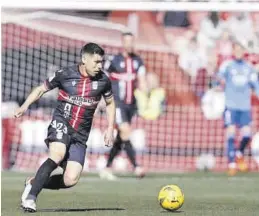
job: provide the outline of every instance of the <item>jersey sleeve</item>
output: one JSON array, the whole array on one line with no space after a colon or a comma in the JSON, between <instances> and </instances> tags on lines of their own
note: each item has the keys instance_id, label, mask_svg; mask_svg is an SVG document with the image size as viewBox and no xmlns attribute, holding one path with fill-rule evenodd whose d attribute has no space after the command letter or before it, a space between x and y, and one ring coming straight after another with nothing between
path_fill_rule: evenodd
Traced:
<instances>
[{"instance_id":1,"label":"jersey sleeve","mask_svg":"<svg viewBox=\"0 0 259 216\"><path fill-rule=\"evenodd\" d=\"M228 69L230 62L229 60L224 62L220 65L218 72L213 76L212 85L214 87L219 86L226 81L227 77Z\"/></svg>"},{"instance_id":2,"label":"jersey sleeve","mask_svg":"<svg viewBox=\"0 0 259 216\"><path fill-rule=\"evenodd\" d=\"M45 87L49 90L51 90L58 87L59 88L60 88L62 79L63 79L63 74L62 72L64 71L60 70L58 71L56 71L53 76L50 77L44 81L44 83Z\"/></svg>"},{"instance_id":3,"label":"jersey sleeve","mask_svg":"<svg viewBox=\"0 0 259 216\"><path fill-rule=\"evenodd\" d=\"M109 78L107 78L107 80L105 88L103 92L103 97L106 99L108 99L112 97L113 95L111 82Z\"/></svg>"},{"instance_id":4,"label":"jersey sleeve","mask_svg":"<svg viewBox=\"0 0 259 216\"><path fill-rule=\"evenodd\" d=\"M230 61L226 61L224 62L220 65L219 70L216 76L219 80L223 80L221 79L225 80L226 79L228 67L230 63Z\"/></svg>"}]
</instances>

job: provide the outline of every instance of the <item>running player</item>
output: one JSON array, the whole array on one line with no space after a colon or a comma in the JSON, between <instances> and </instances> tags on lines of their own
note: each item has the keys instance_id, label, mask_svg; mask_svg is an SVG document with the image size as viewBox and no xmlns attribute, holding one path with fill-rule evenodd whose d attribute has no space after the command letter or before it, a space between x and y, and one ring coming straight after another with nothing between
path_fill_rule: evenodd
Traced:
<instances>
[{"instance_id":1,"label":"running player","mask_svg":"<svg viewBox=\"0 0 259 216\"><path fill-rule=\"evenodd\" d=\"M48 135L45 141L49 149L49 157L39 168L35 176L26 180L25 188L21 200L21 205L26 212L36 212L36 199L43 188L52 189L68 188L74 186L79 180L85 161L86 144L91 128L94 113L99 101L104 97L106 104L108 119L108 127L104 137L107 146L113 145L113 134L115 119L115 106L110 79L101 71L104 51L101 47L94 43L88 43L81 49L81 63L64 68L57 71L54 76L49 78L41 85L35 88L29 95L26 100L16 112L14 116L17 118L23 115L31 104L37 100L45 93L55 88L59 89L58 103L53 115L53 117L48 129ZM50 177L51 173L59 166L62 167L64 172Z\"/></svg>"}]
</instances>

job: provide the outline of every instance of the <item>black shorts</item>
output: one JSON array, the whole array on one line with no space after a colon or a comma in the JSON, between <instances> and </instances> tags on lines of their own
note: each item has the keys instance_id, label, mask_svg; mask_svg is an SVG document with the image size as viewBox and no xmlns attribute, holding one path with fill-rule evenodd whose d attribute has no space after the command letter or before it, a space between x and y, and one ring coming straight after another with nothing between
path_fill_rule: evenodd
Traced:
<instances>
[{"instance_id":1,"label":"black shorts","mask_svg":"<svg viewBox=\"0 0 259 216\"><path fill-rule=\"evenodd\" d=\"M84 166L86 150L87 147L86 142L88 138L88 133L82 138L70 125L64 118L55 116L50 124L48 128L48 134L46 139L44 140L48 147L50 142L60 142L65 144L67 148L66 156L62 162L67 161L75 161L79 163L83 166Z\"/></svg>"},{"instance_id":2,"label":"black shorts","mask_svg":"<svg viewBox=\"0 0 259 216\"><path fill-rule=\"evenodd\" d=\"M129 123L131 123L131 121L136 112L136 105L134 104L129 104L117 103L116 106L116 124L119 125L126 122Z\"/></svg>"}]
</instances>

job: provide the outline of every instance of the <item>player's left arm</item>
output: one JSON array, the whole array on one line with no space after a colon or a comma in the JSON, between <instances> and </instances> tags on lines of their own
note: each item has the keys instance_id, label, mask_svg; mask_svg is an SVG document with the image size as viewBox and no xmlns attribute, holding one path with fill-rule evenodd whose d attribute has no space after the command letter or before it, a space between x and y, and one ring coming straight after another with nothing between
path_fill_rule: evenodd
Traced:
<instances>
[{"instance_id":1,"label":"player's left arm","mask_svg":"<svg viewBox=\"0 0 259 216\"><path fill-rule=\"evenodd\" d=\"M115 101L112 93L112 89L110 79L107 83L107 87L103 95L104 100L106 105L106 110L108 122L108 127L105 133L104 139L106 147L107 146L111 146L113 143L113 136L115 121L115 114L116 110Z\"/></svg>"},{"instance_id":2,"label":"player's left arm","mask_svg":"<svg viewBox=\"0 0 259 216\"><path fill-rule=\"evenodd\" d=\"M255 91L255 95L256 93L258 100L259 98L259 83L258 76L255 70L253 69L251 69L250 80L250 84L254 91Z\"/></svg>"}]
</instances>

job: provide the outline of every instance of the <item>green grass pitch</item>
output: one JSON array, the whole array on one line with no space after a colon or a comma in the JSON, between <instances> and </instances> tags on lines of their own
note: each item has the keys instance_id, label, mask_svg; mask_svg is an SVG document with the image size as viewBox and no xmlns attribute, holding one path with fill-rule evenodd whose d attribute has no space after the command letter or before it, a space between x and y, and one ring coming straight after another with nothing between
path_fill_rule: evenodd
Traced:
<instances>
[{"instance_id":1,"label":"green grass pitch","mask_svg":"<svg viewBox=\"0 0 259 216\"><path fill-rule=\"evenodd\" d=\"M185 173L183 174L150 174L145 178L140 180L130 176L121 176L120 180L112 182L101 180L94 174L82 176L80 182L73 188L57 191L43 190L38 199L37 205L38 211L32 215L50 216L59 215L65 216L69 215L106 216L122 216L126 215L139 216L175 215L190 216L259 216L259 173L254 173L240 174L231 178L222 173ZM24 179L28 175L10 172L2 172L2 215L11 216L25 215L19 208L21 192L22 192ZM185 195L185 202L181 209L176 212L168 212L160 208L157 199L157 195L161 187L168 184L176 184L182 189Z\"/></svg>"}]
</instances>

